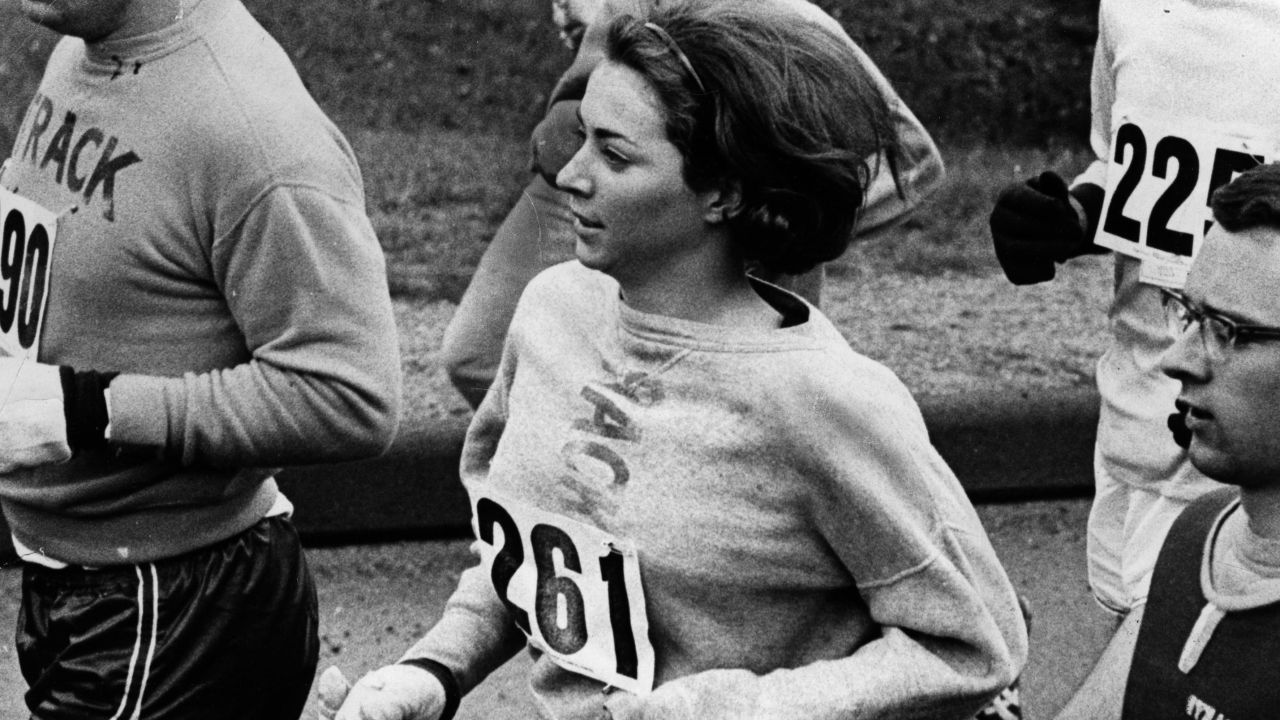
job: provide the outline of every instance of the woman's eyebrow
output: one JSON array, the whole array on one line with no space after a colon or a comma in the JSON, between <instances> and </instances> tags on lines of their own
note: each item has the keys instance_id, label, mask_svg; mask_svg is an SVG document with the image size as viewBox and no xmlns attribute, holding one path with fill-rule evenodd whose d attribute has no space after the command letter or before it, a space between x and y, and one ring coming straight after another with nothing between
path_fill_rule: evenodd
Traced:
<instances>
[{"instance_id":1,"label":"woman's eyebrow","mask_svg":"<svg viewBox=\"0 0 1280 720\"><path fill-rule=\"evenodd\" d=\"M605 128L595 127L590 130L589 134L593 136L605 139L617 139L629 142L633 142L628 136L622 133ZM587 124L584 122L580 108L574 112L580 125L586 133L587 128Z\"/></svg>"}]
</instances>

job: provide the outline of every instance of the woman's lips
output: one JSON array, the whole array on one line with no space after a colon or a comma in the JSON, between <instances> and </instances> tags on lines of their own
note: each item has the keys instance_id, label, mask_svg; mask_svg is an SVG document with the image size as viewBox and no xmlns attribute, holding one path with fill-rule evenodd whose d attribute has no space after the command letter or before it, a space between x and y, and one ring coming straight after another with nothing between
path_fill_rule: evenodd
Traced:
<instances>
[{"instance_id":1,"label":"woman's lips","mask_svg":"<svg viewBox=\"0 0 1280 720\"><path fill-rule=\"evenodd\" d=\"M576 211L571 211L577 225L582 228L594 230L603 229L604 225L600 222L587 217Z\"/></svg>"}]
</instances>

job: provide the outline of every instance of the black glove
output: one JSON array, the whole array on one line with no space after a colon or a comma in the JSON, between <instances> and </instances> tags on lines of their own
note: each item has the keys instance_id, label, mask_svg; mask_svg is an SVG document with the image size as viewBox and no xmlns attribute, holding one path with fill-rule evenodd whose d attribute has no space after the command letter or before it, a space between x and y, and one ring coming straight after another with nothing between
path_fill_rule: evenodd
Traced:
<instances>
[{"instance_id":1,"label":"black glove","mask_svg":"<svg viewBox=\"0 0 1280 720\"><path fill-rule=\"evenodd\" d=\"M1008 186L1001 191L990 217L990 225L996 256L1009 280L1017 285L1033 284L1053 279L1056 264L1087 253L1107 251L1092 244L1091 240L1101 209L1103 191L1095 185L1084 185L1069 192L1065 181L1054 172L1046 171L1035 178ZM1079 216L1069 200L1074 195L1084 208L1088 227L1082 227Z\"/></svg>"}]
</instances>

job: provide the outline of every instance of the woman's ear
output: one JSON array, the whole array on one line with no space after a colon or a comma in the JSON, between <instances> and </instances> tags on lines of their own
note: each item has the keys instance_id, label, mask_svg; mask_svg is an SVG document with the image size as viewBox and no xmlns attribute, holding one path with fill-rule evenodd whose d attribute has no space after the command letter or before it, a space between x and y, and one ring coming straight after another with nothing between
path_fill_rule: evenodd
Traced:
<instances>
[{"instance_id":1,"label":"woman's ear","mask_svg":"<svg viewBox=\"0 0 1280 720\"><path fill-rule=\"evenodd\" d=\"M740 183L736 181L726 181L718 188L707 193L706 211L704 215L705 221L711 224L717 224L722 223L736 216L742 209L742 195Z\"/></svg>"}]
</instances>

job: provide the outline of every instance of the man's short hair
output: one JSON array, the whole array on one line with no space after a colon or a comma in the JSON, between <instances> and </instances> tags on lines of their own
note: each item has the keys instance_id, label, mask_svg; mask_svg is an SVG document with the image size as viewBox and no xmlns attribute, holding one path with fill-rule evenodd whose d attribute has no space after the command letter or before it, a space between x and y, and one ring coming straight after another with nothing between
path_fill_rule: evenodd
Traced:
<instances>
[{"instance_id":1,"label":"man's short hair","mask_svg":"<svg viewBox=\"0 0 1280 720\"><path fill-rule=\"evenodd\" d=\"M1234 233L1257 227L1266 227L1280 230L1280 163L1270 163L1251 168L1226 185L1219 188L1212 196L1211 204L1214 220L1226 230Z\"/></svg>"}]
</instances>

